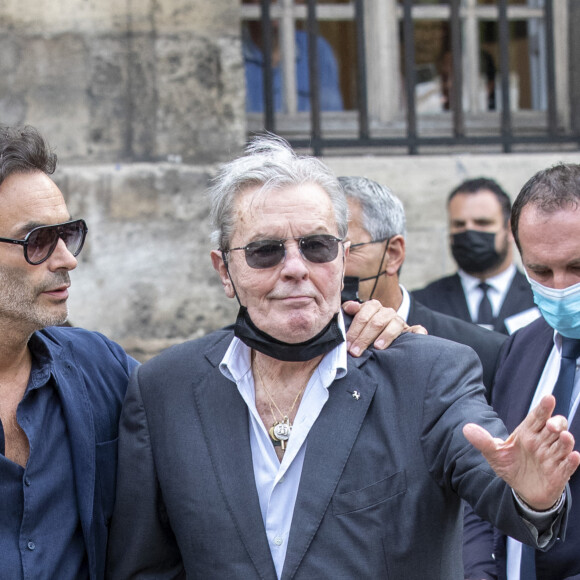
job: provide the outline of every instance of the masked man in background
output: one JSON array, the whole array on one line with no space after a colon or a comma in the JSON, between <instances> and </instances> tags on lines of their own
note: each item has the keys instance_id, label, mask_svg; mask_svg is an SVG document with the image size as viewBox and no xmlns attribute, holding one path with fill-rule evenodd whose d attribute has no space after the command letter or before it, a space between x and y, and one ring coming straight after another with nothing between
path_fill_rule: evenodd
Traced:
<instances>
[{"instance_id":1,"label":"masked man in background","mask_svg":"<svg viewBox=\"0 0 580 580\"><path fill-rule=\"evenodd\" d=\"M479 178L465 181L453 190L449 196L447 207L448 211L451 252L459 268L457 273L437 280L422 289L413 291L413 295L419 302L432 309L506 334L510 334L539 316L534 304L529 284L513 262L513 237L510 230L510 218L511 202L505 191L493 179Z\"/></svg>"}]
</instances>

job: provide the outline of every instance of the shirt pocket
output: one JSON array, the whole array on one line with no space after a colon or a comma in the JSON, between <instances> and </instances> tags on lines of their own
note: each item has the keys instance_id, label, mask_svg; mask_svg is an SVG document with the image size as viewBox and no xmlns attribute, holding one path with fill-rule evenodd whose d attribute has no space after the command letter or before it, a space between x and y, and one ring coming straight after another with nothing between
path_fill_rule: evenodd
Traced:
<instances>
[{"instance_id":1,"label":"shirt pocket","mask_svg":"<svg viewBox=\"0 0 580 580\"><path fill-rule=\"evenodd\" d=\"M407 488L405 471L400 471L384 479L363 488L335 495L332 500L332 510L334 515L342 515L368 508L385 501L398 495L406 493Z\"/></svg>"}]
</instances>

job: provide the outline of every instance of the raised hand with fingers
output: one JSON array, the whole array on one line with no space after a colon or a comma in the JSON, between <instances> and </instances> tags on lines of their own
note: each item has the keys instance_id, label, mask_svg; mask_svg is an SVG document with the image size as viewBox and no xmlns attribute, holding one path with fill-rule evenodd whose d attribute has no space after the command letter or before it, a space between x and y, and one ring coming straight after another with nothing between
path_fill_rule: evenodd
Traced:
<instances>
[{"instance_id":1,"label":"raised hand with fingers","mask_svg":"<svg viewBox=\"0 0 580 580\"><path fill-rule=\"evenodd\" d=\"M567 429L567 421L562 415L551 417L555 404L555 398L547 394L505 441L491 436L484 428L472 423L465 425L463 431L465 436L484 456L497 475L504 479L523 501L533 509L539 511L548 510L558 502L569 479L580 464L580 453L574 450L574 438Z\"/></svg>"}]
</instances>

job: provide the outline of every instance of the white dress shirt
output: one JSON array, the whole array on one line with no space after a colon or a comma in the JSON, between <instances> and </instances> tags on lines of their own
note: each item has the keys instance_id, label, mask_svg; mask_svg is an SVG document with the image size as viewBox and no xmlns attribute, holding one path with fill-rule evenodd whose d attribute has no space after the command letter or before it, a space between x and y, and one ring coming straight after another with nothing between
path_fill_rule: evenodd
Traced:
<instances>
[{"instance_id":1,"label":"white dress shirt","mask_svg":"<svg viewBox=\"0 0 580 580\"><path fill-rule=\"evenodd\" d=\"M282 461L278 459L271 438L258 413L255 402L255 391L251 365L251 349L238 339L234 337L219 367L224 376L235 383L248 408L250 419L249 431L254 474L265 529L278 578L281 577L286 554L290 530L305 454L308 433L318 417L329 396L328 389L334 380L346 376L347 360L346 342L342 343L324 356L307 384L292 427L292 431ZM337 318L344 337L345 334L342 313Z\"/></svg>"},{"instance_id":2,"label":"white dress shirt","mask_svg":"<svg viewBox=\"0 0 580 580\"><path fill-rule=\"evenodd\" d=\"M494 317L498 316L511 284L516 273L516 267L512 263L507 269L495 276L486 279L485 281L489 286L487 293L492 309L492 313ZM483 296L483 291L479 286L481 280L468 274L462 270L458 270L458 274L460 278L471 319L475 322L477 321L480 303ZM504 321L505 326L509 334L525 326L540 316L540 311L535 307L533 307L508 317ZM486 325L480 325L489 329L493 330L492 326Z\"/></svg>"},{"instance_id":3,"label":"white dress shirt","mask_svg":"<svg viewBox=\"0 0 580 580\"><path fill-rule=\"evenodd\" d=\"M559 374L561 358L561 337L555 330L554 335L554 345L551 351L538 384L530 406L530 410L538 405L542 397L552 393ZM508 580L520 580L521 547L521 543L509 537L507 543L507 576ZM578 372L580 357L576 362L576 370L574 386L571 401L571 405L568 419L570 424L573 419L577 411L580 400L580 373Z\"/></svg>"},{"instance_id":4,"label":"white dress shirt","mask_svg":"<svg viewBox=\"0 0 580 580\"><path fill-rule=\"evenodd\" d=\"M400 306L397 311L397 315L407 322L410 310L410 297L408 292L403 286L399 284L400 289L402 293L403 298Z\"/></svg>"},{"instance_id":5,"label":"white dress shirt","mask_svg":"<svg viewBox=\"0 0 580 580\"><path fill-rule=\"evenodd\" d=\"M493 316L497 317L516 272L515 264L511 264L507 269L495 276L485 279L485 281L490 287L487 292L491 304ZM478 278L474 277L460 269L458 272L466 299L469 311L472 321L477 321L480 302L483 296L483 292L479 285L482 281Z\"/></svg>"}]
</instances>

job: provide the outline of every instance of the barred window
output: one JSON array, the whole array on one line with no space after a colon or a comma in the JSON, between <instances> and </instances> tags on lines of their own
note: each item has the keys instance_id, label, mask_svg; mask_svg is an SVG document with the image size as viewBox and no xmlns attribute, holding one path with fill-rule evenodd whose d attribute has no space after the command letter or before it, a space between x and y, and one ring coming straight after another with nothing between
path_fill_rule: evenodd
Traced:
<instances>
[{"instance_id":1,"label":"barred window","mask_svg":"<svg viewBox=\"0 0 580 580\"><path fill-rule=\"evenodd\" d=\"M501 144L506 151L514 145L570 139L570 118L567 21L567 3L550 0L277 0L245 0L241 6L246 76L248 131L254 132L266 129L280 133L299 145L322 139L325 146L355 147L360 145L398 147L415 152L417 146L485 144Z\"/></svg>"}]
</instances>

